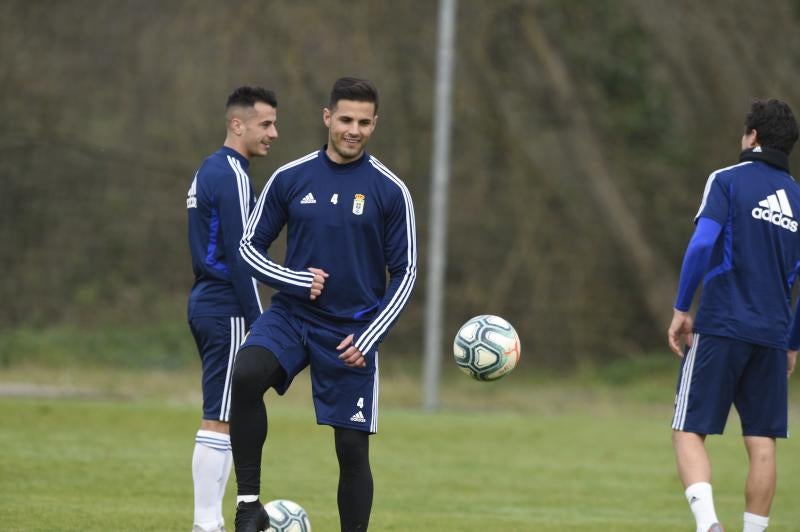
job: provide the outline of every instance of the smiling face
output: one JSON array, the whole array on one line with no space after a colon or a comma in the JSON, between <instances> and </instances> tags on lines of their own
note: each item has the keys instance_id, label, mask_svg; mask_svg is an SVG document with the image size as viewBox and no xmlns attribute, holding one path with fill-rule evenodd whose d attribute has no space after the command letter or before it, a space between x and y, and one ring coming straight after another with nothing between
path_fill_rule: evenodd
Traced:
<instances>
[{"instance_id":1,"label":"smiling face","mask_svg":"<svg viewBox=\"0 0 800 532\"><path fill-rule=\"evenodd\" d=\"M256 102L253 107L239 107L232 109L228 125L228 138L225 143L248 159L267 155L271 144L278 136L276 125L277 111L274 107L263 102Z\"/></svg>"},{"instance_id":2,"label":"smiling face","mask_svg":"<svg viewBox=\"0 0 800 532\"><path fill-rule=\"evenodd\" d=\"M328 145L326 153L331 160L339 164L344 164L360 158L364 151L368 141L376 126L378 117L375 113L375 104L371 102L348 100L339 100L332 109L325 108L323 112L323 121L329 130Z\"/></svg>"}]
</instances>

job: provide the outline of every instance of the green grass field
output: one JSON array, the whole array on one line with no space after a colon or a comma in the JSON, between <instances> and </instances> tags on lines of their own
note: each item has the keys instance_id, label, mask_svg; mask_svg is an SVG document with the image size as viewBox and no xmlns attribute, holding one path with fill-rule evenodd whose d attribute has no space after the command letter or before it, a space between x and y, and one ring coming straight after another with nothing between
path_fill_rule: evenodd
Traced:
<instances>
[{"instance_id":1,"label":"green grass field","mask_svg":"<svg viewBox=\"0 0 800 532\"><path fill-rule=\"evenodd\" d=\"M664 356L664 362L641 366L621 364L581 377L554 379L534 378L519 372L498 383L477 383L447 370L440 412L424 413L416 407L420 400L416 376L390 368L382 371L380 433L371 440L371 456L376 489L370 531L693 531L693 523L674 470L670 436L673 361ZM56 371L34 368L0 369L0 531L190 531L192 516L191 454L201 400L194 384L200 371L150 372L63 369ZM306 507L316 532L339 530L335 498L337 471L330 428L315 425L305 377L282 399L269 392L270 436L265 448L262 498L291 498ZM738 419L732 413L727 435L708 440L715 467L714 485L718 512L728 530L740 530L745 457L739 436ZM800 453L795 439L779 444L779 486L769 530L800 530L800 506L793 501L800 490ZM225 517L232 524L234 481L230 478ZM792 420L798 422L795 405Z\"/></svg>"}]
</instances>

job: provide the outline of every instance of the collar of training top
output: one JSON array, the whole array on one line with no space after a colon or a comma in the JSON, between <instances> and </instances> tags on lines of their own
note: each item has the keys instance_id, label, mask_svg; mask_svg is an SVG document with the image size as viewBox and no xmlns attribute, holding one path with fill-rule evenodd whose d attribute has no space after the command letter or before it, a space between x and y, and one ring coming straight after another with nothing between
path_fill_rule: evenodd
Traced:
<instances>
[{"instance_id":1,"label":"collar of training top","mask_svg":"<svg viewBox=\"0 0 800 532\"><path fill-rule=\"evenodd\" d=\"M789 173L789 158L783 151L757 146L755 148L744 150L740 155L740 161L762 161L785 171Z\"/></svg>"}]
</instances>

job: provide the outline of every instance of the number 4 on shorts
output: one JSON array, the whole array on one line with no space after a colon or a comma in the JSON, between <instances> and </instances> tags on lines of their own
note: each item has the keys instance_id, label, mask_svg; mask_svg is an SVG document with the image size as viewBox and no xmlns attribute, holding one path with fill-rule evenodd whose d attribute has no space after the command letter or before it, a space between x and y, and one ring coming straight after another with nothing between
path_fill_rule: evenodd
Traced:
<instances>
[{"instance_id":1,"label":"number 4 on shorts","mask_svg":"<svg viewBox=\"0 0 800 532\"><path fill-rule=\"evenodd\" d=\"M358 402L357 400L356 404L358 408L363 408L364 404L364 399L363 397L359 397Z\"/></svg>"}]
</instances>

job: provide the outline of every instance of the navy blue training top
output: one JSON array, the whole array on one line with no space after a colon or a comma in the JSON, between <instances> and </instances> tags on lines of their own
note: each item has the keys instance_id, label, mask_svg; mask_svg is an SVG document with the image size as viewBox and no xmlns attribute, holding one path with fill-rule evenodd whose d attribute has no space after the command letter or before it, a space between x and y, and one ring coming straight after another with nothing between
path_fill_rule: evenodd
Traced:
<instances>
[{"instance_id":1,"label":"navy blue training top","mask_svg":"<svg viewBox=\"0 0 800 532\"><path fill-rule=\"evenodd\" d=\"M241 244L240 255L253 277L278 290L271 303L285 308L313 323L327 324L355 333L354 344L363 354L383 340L409 299L416 279L417 250L414 211L410 193L402 181L377 159L365 152L358 160L341 165L329 160L324 147L279 168L267 182L250 217ZM287 243L284 264L280 266L269 257L268 249L285 224L287 228ZM322 294L313 302L309 298L312 277L308 267L320 268L328 273Z\"/></svg>"},{"instance_id":2,"label":"navy blue training top","mask_svg":"<svg viewBox=\"0 0 800 532\"><path fill-rule=\"evenodd\" d=\"M249 161L235 150L227 147L222 148L204 160L194 177L187 198L188 224L188 236L195 279L188 302L188 318L204 316L245 316L248 329L262 312L255 282L245 268L238 262L238 249L245 224L255 202L252 185L247 172Z\"/></svg>"},{"instance_id":3,"label":"navy blue training top","mask_svg":"<svg viewBox=\"0 0 800 532\"><path fill-rule=\"evenodd\" d=\"M765 346L786 348L791 318L791 293L800 265L800 235L797 222L800 211L800 188L788 172L788 157L780 151L757 148L742 153L741 163L713 172L708 179L700 208L695 218L709 218L723 227L713 247L694 324L695 332L729 337Z\"/></svg>"}]
</instances>

